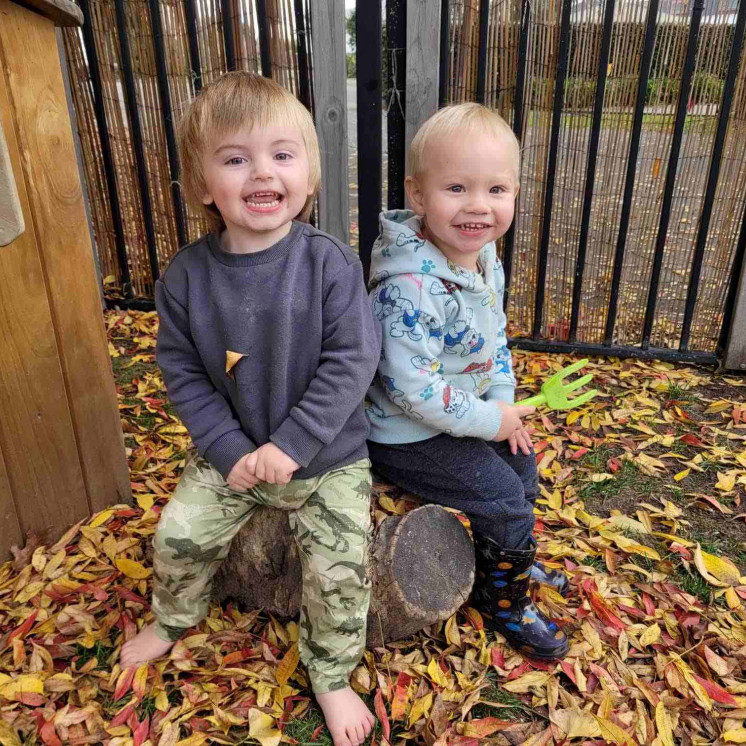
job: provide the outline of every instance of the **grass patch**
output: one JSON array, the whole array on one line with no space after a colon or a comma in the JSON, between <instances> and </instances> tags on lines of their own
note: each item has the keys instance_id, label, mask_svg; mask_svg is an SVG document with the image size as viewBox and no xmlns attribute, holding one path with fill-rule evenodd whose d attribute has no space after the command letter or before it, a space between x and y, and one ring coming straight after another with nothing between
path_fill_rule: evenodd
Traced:
<instances>
[{"instance_id":1,"label":"grass patch","mask_svg":"<svg viewBox=\"0 0 746 746\"><path fill-rule=\"evenodd\" d=\"M580 493L584 499L595 496L605 499L619 494L626 489L632 489L640 495L648 494L656 483L655 479L642 474L632 462L624 460L612 479L601 482L586 482L582 487Z\"/></svg>"},{"instance_id":2,"label":"grass patch","mask_svg":"<svg viewBox=\"0 0 746 746\"><path fill-rule=\"evenodd\" d=\"M487 717L496 717L502 720L525 722L534 718L534 712L512 693L500 689L492 676L488 674L491 685L481 691L481 702L474 706L471 711L471 718L476 719ZM491 705L501 705L496 707Z\"/></svg>"},{"instance_id":3,"label":"grass patch","mask_svg":"<svg viewBox=\"0 0 746 746\"><path fill-rule=\"evenodd\" d=\"M690 402L696 400L696 395L689 387L678 382L669 380L667 389L665 395L668 401Z\"/></svg>"},{"instance_id":4,"label":"grass patch","mask_svg":"<svg viewBox=\"0 0 746 746\"><path fill-rule=\"evenodd\" d=\"M75 668L78 670L92 659L96 657L97 663L95 670L109 669L108 660L115 649L111 646L107 646L98 640L92 647L88 648L79 643L75 643L75 655L76 653Z\"/></svg>"},{"instance_id":5,"label":"grass patch","mask_svg":"<svg viewBox=\"0 0 746 746\"><path fill-rule=\"evenodd\" d=\"M683 567L679 566L672 579L682 590L698 598L703 604L708 605L714 602L716 605L722 605L722 599L712 599L712 588L698 573L689 574Z\"/></svg>"}]
</instances>

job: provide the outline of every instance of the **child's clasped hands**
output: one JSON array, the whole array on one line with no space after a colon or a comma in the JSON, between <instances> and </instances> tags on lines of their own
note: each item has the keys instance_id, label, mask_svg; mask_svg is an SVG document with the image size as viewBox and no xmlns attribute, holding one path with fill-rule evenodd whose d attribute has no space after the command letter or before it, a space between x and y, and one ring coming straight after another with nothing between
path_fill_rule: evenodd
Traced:
<instances>
[{"instance_id":1,"label":"child's clasped hands","mask_svg":"<svg viewBox=\"0 0 746 746\"><path fill-rule=\"evenodd\" d=\"M293 473L299 469L300 465L272 442L268 442L240 459L234 466L228 475L227 482L232 489L242 491L251 489L261 482L273 484L284 485L289 483Z\"/></svg>"}]
</instances>

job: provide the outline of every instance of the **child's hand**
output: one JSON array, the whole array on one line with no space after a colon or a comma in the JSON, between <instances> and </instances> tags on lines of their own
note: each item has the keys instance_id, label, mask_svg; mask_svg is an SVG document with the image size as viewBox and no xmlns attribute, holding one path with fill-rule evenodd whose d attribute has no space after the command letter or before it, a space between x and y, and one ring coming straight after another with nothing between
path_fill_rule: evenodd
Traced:
<instances>
[{"instance_id":1,"label":"child's hand","mask_svg":"<svg viewBox=\"0 0 746 746\"><path fill-rule=\"evenodd\" d=\"M254 474L254 464L256 460L256 451L244 456L235 464L228 475L227 482L231 489L238 491L245 491L254 487L260 481Z\"/></svg>"},{"instance_id":2,"label":"child's hand","mask_svg":"<svg viewBox=\"0 0 746 746\"><path fill-rule=\"evenodd\" d=\"M498 433L492 440L498 442L508 440L511 436L515 436L517 432L523 429L523 424L521 418L531 414L535 411L535 407L522 405L512 405L500 401L496 402L502 413L502 421Z\"/></svg>"},{"instance_id":3,"label":"child's hand","mask_svg":"<svg viewBox=\"0 0 746 746\"><path fill-rule=\"evenodd\" d=\"M518 451L519 447L523 454L528 456L531 453L533 446L532 440L527 430L522 427L507 438L512 455L516 455Z\"/></svg>"},{"instance_id":4,"label":"child's hand","mask_svg":"<svg viewBox=\"0 0 746 746\"><path fill-rule=\"evenodd\" d=\"M283 485L289 482L294 472L300 468L299 464L272 442L268 442L257 449L254 453L255 459L253 472L255 477L260 481L275 484Z\"/></svg>"}]
</instances>

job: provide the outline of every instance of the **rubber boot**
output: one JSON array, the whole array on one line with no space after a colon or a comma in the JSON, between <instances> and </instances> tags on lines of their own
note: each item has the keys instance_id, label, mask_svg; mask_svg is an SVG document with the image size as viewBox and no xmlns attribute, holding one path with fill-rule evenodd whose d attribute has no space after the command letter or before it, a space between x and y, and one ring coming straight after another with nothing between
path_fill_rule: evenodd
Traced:
<instances>
[{"instance_id":1,"label":"rubber boot","mask_svg":"<svg viewBox=\"0 0 746 746\"><path fill-rule=\"evenodd\" d=\"M569 582L565 574L559 570L549 569L539 561L535 561L531 570L530 577L531 581L550 586L564 597L569 592Z\"/></svg>"},{"instance_id":2,"label":"rubber boot","mask_svg":"<svg viewBox=\"0 0 746 746\"><path fill-rule=\"evenodd\" d=\"M570 647L565 633L536 607L528 594L536 551L536 542L532 537L527 548L519 550L504 550L490 538L475 534L474 539L476 554L476 576L473 593L476 606L491 616L487 626L501 633L515 650L534 658L552 660L564 657Z\"/></svg>"}]
</instances>

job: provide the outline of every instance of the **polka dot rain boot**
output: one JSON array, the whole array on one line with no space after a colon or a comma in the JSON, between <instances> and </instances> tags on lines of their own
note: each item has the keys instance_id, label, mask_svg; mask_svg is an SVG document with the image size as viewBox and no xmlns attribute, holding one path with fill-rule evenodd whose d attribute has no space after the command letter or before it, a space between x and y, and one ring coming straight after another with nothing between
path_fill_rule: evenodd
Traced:
<instances>
[{"instance_id":1,"label":"polka dot rain boot","mask_svg":"<svg viewBox=\"0 0 746 746\"><path fill-rule=\"evenodd\" d=\"M476 576L473 595L476 606L491 616L487 623L490 628L502 634L514 649L530 657L549 660L563 658L569 648L569 643L565 633L536 607L528 594L536 550L536 541L531 537L528 548L521 550L505 550L488 537L474 534L476 557Z\"/></svg>"},{"instance_id":2,"label":"polka dot rain boot","mask_svg":"<svg viewBox=\"0 0 746 746\"><path fill-rule=\"evenodd\" d=\"M565 597L569 590L569 582L566 575L560 570L549 569L539 561L535 561L531 570L530 577L531 581L551 586L555 590Z\"/></svg>"}]
</instances>

